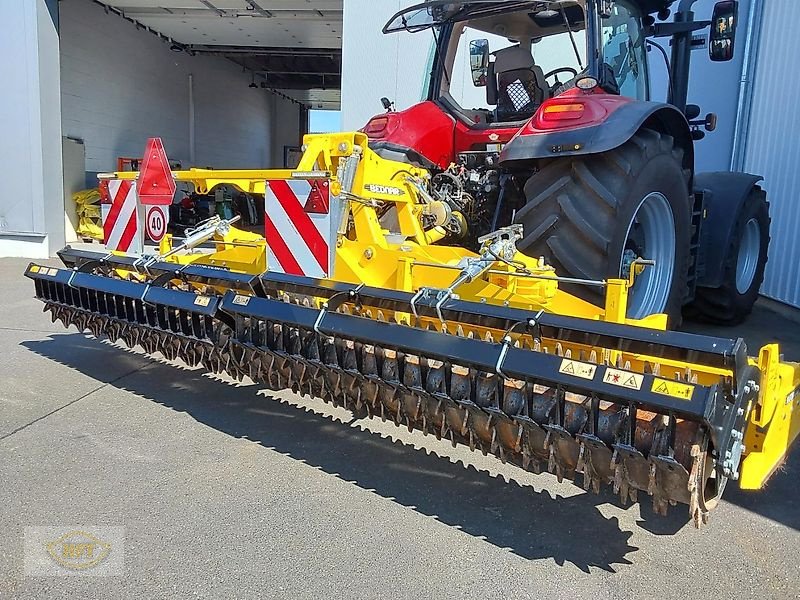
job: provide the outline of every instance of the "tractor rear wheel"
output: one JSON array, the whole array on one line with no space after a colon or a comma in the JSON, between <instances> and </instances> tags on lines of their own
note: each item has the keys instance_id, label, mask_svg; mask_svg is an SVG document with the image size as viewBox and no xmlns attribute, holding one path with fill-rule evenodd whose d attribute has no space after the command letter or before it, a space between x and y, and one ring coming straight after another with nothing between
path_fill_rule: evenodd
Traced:
<instances>
[{"instance_id":1,"label":"tractor rear wheel","mask_svg":"<svg viewBox=\"0 0 800 600\"><path fill-rule=\"evenodd\" d=\"M555 269L558 275L597 281L612 278L627 278L636 258L654 260L656 265L644 267L629 293L628 317L641 318L654 313L667 313L672 327L679 324L682 304L686 294L686 279L688 271L691 219L688 183L690 172L683 167L683 152L670 136L643 128L634 137L619 148L600 154L548 160L527 182L525 186L526 205L516 213L515 221L524 226L524 236L518 245L521 251L533 257L543 256ZM572 293L603 306L603 292L596 287L572 284L562 286Z\"/></svg>"},{"instance_id":2,"label":"tractor rear wheel","mask_svg":"<svg viewBox=\"0 0 800 600\"><path fill-rule=\"evenodd\" d=\"M755 185L740 210L730 238L727 243L726 253L723 261L722 284L716 288L697 287L694 301L686 308L686 317L723 325L733 325L741 323L751 312L763 280L768 254L770 218L766 193L761 187Z\"/></svg>"}]
</instances>

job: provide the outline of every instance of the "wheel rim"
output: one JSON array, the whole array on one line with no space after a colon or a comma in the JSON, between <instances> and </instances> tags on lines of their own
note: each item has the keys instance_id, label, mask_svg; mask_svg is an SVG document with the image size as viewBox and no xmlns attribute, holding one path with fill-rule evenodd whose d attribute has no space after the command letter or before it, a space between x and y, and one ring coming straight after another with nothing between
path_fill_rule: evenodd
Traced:
<instances>
[{"instance_id":1,"label":"wheel rim","mask_svg":"<svg viewBox=\"0 0 800 600\"><path fill-rule=\"evenodd\" d=\"M642 199L628 226L625 245L620 262L620 277L627 278L632 262L635 258L654 260L655 265L646 267L635 278L633 287L629 290L627 315L631 318L643 318L651 314L665 312L672 287L676 244L676 238L673 213L668 201L664 195L658 192L652 192Z\"/></svg>"},{"instance_id":2,"label":"wheel rim","mask_svg":"<svg viewBox=\"0 0 800 600\"><path fill-rule=\"evenodd\" d=\"M740 242L736 268L736 284L737 290L740 294L744 294L751 288L756 272L760 253L761 237L758 223L755 218L751 218L745 225L743 233Z\"/></svg>"}]
</instances>

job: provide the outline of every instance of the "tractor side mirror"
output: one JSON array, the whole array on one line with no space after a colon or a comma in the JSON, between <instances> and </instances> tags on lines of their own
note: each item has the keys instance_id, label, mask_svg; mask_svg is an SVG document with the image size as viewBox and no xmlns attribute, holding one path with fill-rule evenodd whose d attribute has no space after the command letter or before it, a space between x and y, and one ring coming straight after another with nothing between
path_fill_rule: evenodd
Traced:
<instances>
[{"instance_id":1,"label":"tractor side mirror","mask_svg":"<svg viewBox=\"0 0 800 600\"><path fill-rule=\"evenodd\" d=\"M470 65L473 83L475 87L486 87L487 81L489 58L489 43L487 39L478 39L470 41L469 48Z\"/></svg>"},{"instance_id":2,"label":"tractor side mirror","mask_svg":"<svg viewBox=\"0 0 800 600\"><path fill-rule=\"evenodd\" d=\"M710 59L716 62L729 61L733 58L738 9L738 0L725 0L716 3L713 10L709 43L709 51Z\"/></svg>"}]
</instances>

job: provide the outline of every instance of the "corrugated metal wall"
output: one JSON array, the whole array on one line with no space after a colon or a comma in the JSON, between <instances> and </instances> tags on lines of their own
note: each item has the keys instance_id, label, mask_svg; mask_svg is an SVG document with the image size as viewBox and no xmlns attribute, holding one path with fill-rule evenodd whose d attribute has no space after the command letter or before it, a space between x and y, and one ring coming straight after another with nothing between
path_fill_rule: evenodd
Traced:
<instances>
[{"instance_id":1,"label":"corrugated metal wall","mask_svg":"<svg viewBox=\"0 0 800 600\"><path fill-rule=\"evenodd\" d=\"M765 2L753 90L752 108L745 155L745 171L764 175L764 184L771 204L772 234L769 259L762 294L800 308L800 156L800 144L797 137L800 132L800 104L797 100L800 95L800 80L795 75L800 57L793 26L800 21L800 3L796 0L769 0Z\"/></svg>"}]
</instances>

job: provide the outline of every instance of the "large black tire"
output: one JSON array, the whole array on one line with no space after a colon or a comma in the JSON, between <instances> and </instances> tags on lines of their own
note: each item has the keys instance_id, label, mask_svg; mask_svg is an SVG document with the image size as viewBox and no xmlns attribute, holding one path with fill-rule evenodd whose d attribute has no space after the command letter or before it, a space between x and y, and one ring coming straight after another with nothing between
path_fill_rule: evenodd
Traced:
<instances>
[{"instance_id":1,"label":"large black tire","mask_svg":"<svg viewBox=\"0 0 800 600\"><path fill-rule=\"evenodd\" d=\"M723 260L722 285L716 288L697 287L694 301L686 307L685 315L689 318L724 325L733 325L741 323L751 312L763 281L768 255L770 221L768 204L765 191L758 186L754 186L740 209L731 236L726 245L727 249ZM749 260L753 266L749 269L744 266ZM753 242L754 230L758 232ZM737 280L737 273L742 276Z\"/></svg>"},{"instance_id":2,"label":"large black tire","mask_svg":"<svg viewBox=\"0 0 800 600\"><path fill-rule=\"evenodd\" d=\"M515 222L523 224L524 236L518 246L522 252L534 257L542 256L555 268L557 275L594 280L620 277L622 259L634 218L645 198L654 193L660 194L668 203L673 223L664 222L663 227L675 229L673 266L664 277L671 280L662 291L663 298L650 310L638 310L629 302L628 316L640 318L654 312L668 313L671 327L680 324L681 308L686 295L691 229L691 215L688 183L691 173L683 167L683 152L670 136L644 128L621 147L602 154L548 160L527 182L525 186L526 205L517 212ZM572 293L602 306L603 294L598 288L579 285L563 285Z\"/></svg>"}]
</instances>

